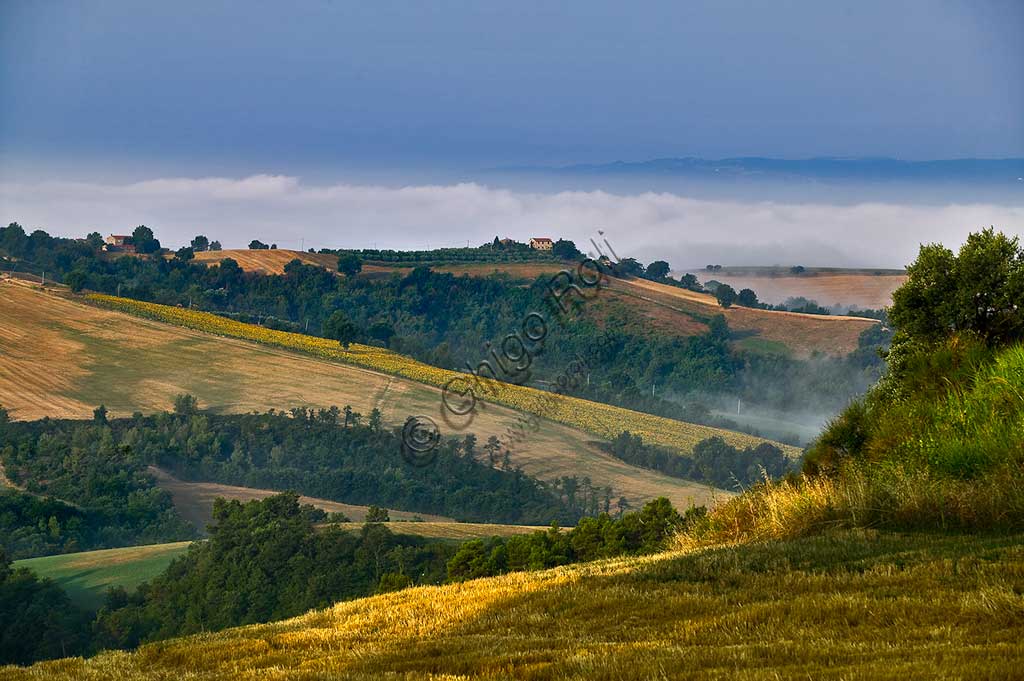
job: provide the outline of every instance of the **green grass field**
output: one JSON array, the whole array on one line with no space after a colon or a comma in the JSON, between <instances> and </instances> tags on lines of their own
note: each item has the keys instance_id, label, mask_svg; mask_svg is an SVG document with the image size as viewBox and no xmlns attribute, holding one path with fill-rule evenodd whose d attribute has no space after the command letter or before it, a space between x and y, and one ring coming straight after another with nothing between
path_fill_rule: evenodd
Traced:
<instances>
[{"instance_id":1,"label":"green grass field","mask_svg":"<svg viewBox=\"0 0 1024 681\"><path fill-rule=\"evenodd\" d=\"M121 586L130 591L163 571L172 560L185 552L190 542L172 543L84 552L27 559L16 561L13 566L29 568L41 577L51 578L66 590L73 601L85 608L96 609L102 604L106 590L110 587Z\"/></svg>"}]
</instances>

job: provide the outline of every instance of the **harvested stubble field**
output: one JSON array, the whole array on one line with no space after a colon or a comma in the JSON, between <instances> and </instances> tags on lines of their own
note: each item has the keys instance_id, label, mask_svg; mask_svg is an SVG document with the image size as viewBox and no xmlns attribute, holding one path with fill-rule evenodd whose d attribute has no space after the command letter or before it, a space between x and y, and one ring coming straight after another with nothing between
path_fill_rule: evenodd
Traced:
<instances>
[{"instance_id":1,"label":"harvested stubble field","mask_svg":"<svg viewBox=\"0 0 1024 681\"><path fill-rule=\"evenodd\" d=\"M366 369L249 341L218 336L87 305L71 299L8 281L0 285L0 403L17 419L56 418L89 418L97 405L104 403L114 416L171 409L175 394L193 393L204 408L233 413L307 406L349 405L365 415L377 406L389 424L402 424L408 415L428 414L437 420L445 436L473 432L482 442L491 435L502 437L523 416L510 408L491 404L480 410L468 430L451 432L440 416L440 391L432 386ZM589 475L595 485L608 485L635 506L658 496L666 496L679 508L711 502L729 494L629 465L607 454L594 444L592 435L562 424L541 420L538 430L514 446L511 459L527 473L548 480L568 475Z\"/></svg>"},{"instance_id":2,"label":"harvested stubble field","mask_svg":"<svg viewBox=\"0 0 1024 681\"><path fill-rule=\"evenodd\" d=\"M702 318L723 313L731 330L762 342L787 348L795 357L807 357L816 352L833 355L847 355L858 347L859 334L878 321L858 317L831 315L813 315L797 313L761 310L734 306L728 309L722 309L713 296L641 279L611 279L611 289L652 305L662 306L686 316L695 315Z\"/></svg>"},{"instance_id":3,"label":"harvested stubble field","mask_svg":"<svg viewBox=\"0 0 1024 681\"><path fill-rule=\"evenodd\" d=\"M1019 587L1024 568L1024 537L847 532L802 539L666 553L651 557L607 560L532 573L520 573L437 587L420 587L344 603L282 622L252 626L147 645L133 653L107 652L88 660L68 659L0 673L10 679L224 679L401 678L409 681L446 678L518 679L849 679L972 678L1017 678L1024 662Z\"/></svg>"},{"instance_id":4,"label":"harvested stubble field","mask_svg":"<svg viewBox=\"0 0 1024 681\"><path fill-rule=\"evenodd\" d=\"M208 264L216 264L227 258L234 259L242 270L270 274L283 274L285 265L293 260L297 259L306 264L321 266L336 272L337 256L284 249L277 249L269 250L230 249L218 251L208 251L195 253L194 260L199 263Z\"/></svg>"},{"instance_id":5,"label":"harvested stubble field","mask_svg":"<svg viewBox=\"0 0 1024 681\"><path fill-rule=\"evenodd\" d=\"M787 298L802 296L826 306L838 304L855 306L861 309L879 309L891 305L893 292L906 281L906 274L882 274L830 272L820 272L797 276L716 274L708 276L732 286L738 291L744 288L749 288L755 291L761 301L774 304L783 303Z\"/></svg>"}]
</instances>

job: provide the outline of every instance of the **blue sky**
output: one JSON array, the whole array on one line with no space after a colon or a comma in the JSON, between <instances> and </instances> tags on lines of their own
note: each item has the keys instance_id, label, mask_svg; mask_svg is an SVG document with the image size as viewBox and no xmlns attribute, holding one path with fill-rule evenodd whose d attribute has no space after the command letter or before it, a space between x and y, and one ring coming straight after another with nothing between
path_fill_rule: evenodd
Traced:
<instances>
[{"instance_id":1,"label":"blue sky","mask_svg":"<svg viewBox=\"0 0 1024 681\"><path fill-rule=\"evenodd\" d=\"M5 0L0 5L0 144L7 162L144 168L161 167L236 174L259 170L307 173L312 169L420 166L471 168L520 163L553 164L689 155L802 157L821 155L893 156L911 159L1024 156L1024 2L636 2L326 2L36 2Z\"/></svg>"},{"instance_id":2,"label":"blue sky","mask_svg":"<svg viewBox=\"0 0 1024 681\"><path fill-rule=\"evenodd\" d=\"M914 257L919 242L939 240L955 246L970 230L989 225L1024 235L1024 196L1013 186L992 202L974 189L930 188L937 200L919 201L899 186L870 194L799 185L792 194L773 184L754 195L704 195L693 186L558 187L550 183L516 184L478 170L495 166L591 163L676 156L890 156L904 159L1024 156L1024 1L760 2L540 2L242 1L165 2L0 0L0 219L62 235L121 232L147 223L168 246L181 246L199 232L236 247L256 238L286 246L417 248L546 235L585 241L602 228L621 254L683 266L720 263L900 266Z\"/></svg>"}]
</instances>

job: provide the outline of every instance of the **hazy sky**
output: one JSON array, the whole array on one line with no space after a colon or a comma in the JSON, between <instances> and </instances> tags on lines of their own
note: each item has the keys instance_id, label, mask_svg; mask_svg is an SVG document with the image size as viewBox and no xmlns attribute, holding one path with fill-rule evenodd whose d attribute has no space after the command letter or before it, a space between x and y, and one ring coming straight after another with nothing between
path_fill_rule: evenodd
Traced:
<instances>
[{"instance_id":1,"label":"hazy sky","mask_svg":"<svg viewBox=\"0 0 1024 681\"><path fill-rule=\"evenodd\" d=\"M616 235L621 253L647 260L666 255L678 266L711 262L898 266L912 258L920 241L960 242L972 229L991 224L1017 235L1024 231L1024 197L992 202L968 190L925 205L892 191L885 200L807 195L798 201L766 193L734 197L589 186L584 192L508 185L477 170L501 165L582 163L678 156L887 156L911 159L1024 156L1024 2L949 1L763 2L544 2L238 1L169 2L0 0L0 219L62 235L123 232L145 222L171 247L202 231L233 246L255 237L285 245L425 247L540 234L585 239L599 227Z\"/></svg>"},{"instance_id":2,"label":"hazy sky","mask_svg":"<svg viewBox=\"0 0 1024 681\"><path fill-rule=\"evenodd\" d=\"M308 167L420 164L468 166L510 163L564 163L672 156L764 155L789 158L819 155L876 155L915 158L1024 156L1024 2L858 0L854 2L610 2L346 1L324 2L123 1L49 2L3 0L0 4L0 132L6 153L16 158L85 159L141 167L187 161L200 170L303 172Z\"/></svg>"}]
</instances>

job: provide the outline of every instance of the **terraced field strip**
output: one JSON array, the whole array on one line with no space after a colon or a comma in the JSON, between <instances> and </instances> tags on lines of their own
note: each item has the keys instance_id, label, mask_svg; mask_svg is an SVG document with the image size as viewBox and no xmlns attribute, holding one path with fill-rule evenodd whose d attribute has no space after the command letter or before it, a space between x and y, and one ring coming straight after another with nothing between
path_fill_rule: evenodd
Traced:
<instances>
[{"instance_id":1,"label":"terraced field strip","mask_svg":"<svg viewBox=\"0 0 1024 681\"><path fill-rule=\"evenodd\" d=\"M604 438L612 439L627 430L643 437L646 442L668 447L687 455L699 441L716 436L737 447L755 446L767 440L742 433L683 422L527 387L492 380L486 387L486 399L536 416L576 427ZM244 339L303 352L321 358L354 364L436 386L442 386L451 379L467 375L431 366L382 348L353 344L347 349L328 339L275 330L231 320L214 314L92 293L87 298L105 307L222 336ZM791 456L799 453L796 447L775 443Z\"/></svg>"}]
</instances>

